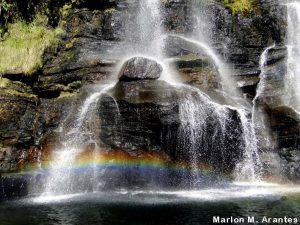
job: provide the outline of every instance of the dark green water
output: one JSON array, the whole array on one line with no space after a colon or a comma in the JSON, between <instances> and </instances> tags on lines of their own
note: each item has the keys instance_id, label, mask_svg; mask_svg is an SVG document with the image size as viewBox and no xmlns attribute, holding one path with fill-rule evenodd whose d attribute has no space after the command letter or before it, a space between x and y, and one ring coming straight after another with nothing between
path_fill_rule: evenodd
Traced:
<instances>
[{"instance_id":1,"label":"dark green water","mask_svg":"<svg viewBox=\"0 0 300 225\"><path fill-rule=\"evenodd\" d=\"M121 194L96 193L74 196L72 198L42 199L26 199L3 202L0 203L0 225L108 225L208 225L213 224L213 216L228 217L240 217L255 216L255 219L261 224L269 224L260 222L264 216L269 217L276 218L285 216L298 219L298 223L291 224L300 224L300 199L299 195L274 195L266 197L251 198L241 198L225 199L221 201L213 200L205 200L202 198L191 198L184 196L161 194L132 194L127 193ZM233 224L231 222L222 224Z\"/></svg>"}]
</instances>

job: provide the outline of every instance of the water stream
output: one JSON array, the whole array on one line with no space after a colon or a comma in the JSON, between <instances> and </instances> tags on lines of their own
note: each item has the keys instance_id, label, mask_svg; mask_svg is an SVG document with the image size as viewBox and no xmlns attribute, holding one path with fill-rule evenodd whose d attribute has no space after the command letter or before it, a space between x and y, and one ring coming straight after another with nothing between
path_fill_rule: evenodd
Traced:
<instances>
[{"instance_id":1,"label":"water stream","mask_svg":"<svg viewBox=\"0 0 300 225\"><path fill-rule=\"evenodd\" d=\"M268 61L269 51L273 49L276 45L274 43L273 45L266 48L263 52L260 58L259 67L260 65L260 77L259 75L260 80L257 86L256 91L256 95L252 101L253 105L252 112L252 120L255 127L255 130L257 135L261 135L263 138L264 142L263 144L265 148L269 148L273 146L274 141L270 132L269 127L267 123L267 119L265 117L265 112L261 110L259 103L258 105L259 98L267 92L268 78L268 73L267 75L268 69Z\"/></svg>"},{"instance_id":2,"label":"water stream","mask_svg":"<svg viewBox=\"0 0 300 225\"><path fill-rule=\"evenodd\" d=\"M296 1L287 4L288 21L287 38L288 57L287 64L287 74L285 78L286 96L285 103L300 112L300 96L299 92L300 84L300 76L299 78L300 70L300 63L299 65L300 57L300 2Z\"/></svg>"},{"instance_id":3,"label":"water stream","mask_svg":"<svg viewBox=\"0 0 300 225\"><path fill-rule=\"evenodd\" d=\"M132 15L127 19L125 46L120 46L124 51L125 58L135 55L141 55L160 59L162 58L163 40L164 33L162 25L161 6L161 0L141 0L131 10Z\"/></svg>"},{"instance_id":4,"label":"water stream","mask_svg":"<svg viewBox=\"0 0 300 225\"><path fill-rule=\"evenodd\" d=\"M101 88L101 91L92 94L86 99L81 107L78 111L76 118L76 123L75 121L74 126L63 138L62 148L54 150L52 162L50 163L49 174L47 179L45 188L44 195L52 195L61 194L72 193L78 184L79 176L72 174L73 170L72 170L74 162L77 156L83 151L87 144L93 143L97 145L93 137L93 130L90 130L89 121L96 107L98 101L101 95L106 92L114 86L114 84L108 84Z\"/></svg>"}]
</instances>

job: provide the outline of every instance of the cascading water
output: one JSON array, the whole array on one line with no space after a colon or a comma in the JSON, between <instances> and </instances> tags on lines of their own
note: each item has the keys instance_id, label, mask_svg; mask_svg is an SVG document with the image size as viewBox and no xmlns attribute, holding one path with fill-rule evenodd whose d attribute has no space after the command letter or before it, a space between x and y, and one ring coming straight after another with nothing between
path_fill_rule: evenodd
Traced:
<instances>
[{"instance_id":1,"label":"cascading water","mask_svg":"<svg viewBox=\"0 0 300 225\"><path fill-rule=\"evenodd\" d=\"M245 144L244 149L245 160L238 165L236 172L238 180L248 181L252 181L259 180L259 158L258 154L257 143L254 126L251 119L247 114L249 114L246 109L247 103L246 105L245 100L240 97L239 94L235 88L229 88L234 86L234 83L231 79L229 75L228 70L226 66L208 45L193 40L186 37L176 36L184 40L194 44L200 49L204 50L207 55L213 60L214 64L218 67L218 71L221 78L223 93L226 97L231 96L233 101L230 101L236 108L243 126L243 135ZM186 114L191 117L187 120L194 121L193 112L191 112ZM188 103L186 104L195 105L200 104L199 102L197 103ZM246 164L247 166L242 167L241 164ZM191 98L186 101L192 101L193 99ZM192 109L196 107L191 107Z\"/></svg>"},{"instance_id":2,"label":"cascading water","mask_svg":"<svg viewBox=\"0 0 300 225\"><path fill-rule=\"evenodd\" d=\"M212 60L218 71L221 81L223 91L223 95L230 96L232 97L230 98L237 98L238 94L236 88L231 87L235 87L234 82L231 78L230 75L228 67L226 65L208 44L201 42L199 42L190 38L185 37L178 35L168 35L171 37L175 37L185 41L194 45L195 45L195 50L194 48L195 53L199 52L200 51L204 51L207 56Z\"/></svg>"},{"instance_id":3,"label":"cascading water","mask_svg":"<svg viewBox=\"0 0 300 225\"><path fill-rule=\"evenodd\" d=\"M139 55L143 55L149 57L160 58L162 57L163 41L163 34L161 12L160 13L161 7L160 8L161 0L142 0L137 3L138 5L132 13L132 17L129 18L128 24L126 36L126 45L125 49L126 51L125 56Z\"/></svg>"},{"instance_id":4,"label":"cascading water","mask_svg":"<svg viewBox=\"0 0 300 225\"><path fill-rule=\"evenodd\" d=\"M275 47L275 43L274 45L267 47L263 52L260 58L259 65L260 71L260 80L257 87L256 91L256 95L254 99L253 100L253 105L255 105L258 99L265 90L267 84L266 81L267 77L266 74L266 70L268 57L269 51Z\"/></svg>"},{"instance_id":5,"label":"cascading water","mask_svg":"<svg viewBox=\"0 0 300 225\"><path fill-rule=\"evenodd\" d=\"M212 58L215 64L218 68L218 71L221 78L222 86L223 90L223 94L226 99L232 99L228 103L234 106L239 115L242 125L243 129L244 149L244 160L237 164L236 169L236 179L240 181L256 181L260 180L259 172L261 167L259 157L256 137L254 124L251 117L249 117L250 113L248 113L249 109L249 104L241 96L239 92L236 88L235 82L231 79L231 71L229 68L220 58L215 52L210 45L209 40L212 40L212 36L211 27L210 32L204 32L208 28L202 29L197 29L197 27L204 27L200 24L204 22L202 21L208 20L206 11L200 13L194 10L193 13L194 13L196 28L193 33L192 36L198 40L202 41L202 42L186 39L189 41L196 44L200 47L204 49L207 54ZM193 3L196 9L199 2L195 1ZM209 24L209 22L205 24Z\"/></svg>"},{"instance_id":6,"label":"cascading water","mask_svg":"<svg viewBox=\"0 0 300 225\"><path fill-rule=\"evenodd\" d=\"M84 149L86 145L92 142L96 144L93 138L93 132L87 123L88 123L94 111L100 96L108 90L113 87L113 84L108 84L101 88L101 90L89 96L84 102L82 106L79 110L75 120L73 129L66 134L63 138L65 140L62 144L62 148L55 151L53 157L52 163L50 165L49 174L46 183L46 187L44 193L45 195L62 194L70 193L74 192L74 188L83 189L87 188L88 184L84 184L84 187L78 187L75 181L79 179L79 176L74 176L73 172L73 165L76 158ZM93 181L90 180L90 186L94 186ZM89 174L89 179L94 179Z\"/></svg>"},{"instance_id":7,"label":"cascading water","mask_svg":"<svg viewBox=\"0 0 300 225\"><path fill-rule=\"evenodd\" d=\"M197 40L198 42L205 43L209 43L212 38L213 38L212 31L212 27L214 23L209 17L210 13L205 6L206 2L199 3L199 1L197 0L192 0L191 3L192 4L191 11L191 16L193 20L193 30L191 35L193 39Z\"/></svg>"},{"instance_id":8,"label":"cascading water","mask_svg":"<svg viewBox=\"0 0 300 225\"><path fill-rule=\"evenodd\" d=\"M300 111L300 96L299 92L300 84L300 63L299 65L300 57L300 2L296 1L287 4L288 20L287 45L288 51L287 74L285 78L286 96L285 103L290 106L294 108L298 111Z\"/></svg>"},{"instance_id":9,"label":"cascading water","mask_svg":"<svg viewBox=\"0 0 300 225\"><path fill-rule=\"evenodd\" d=\"M235 174L236 180L252 182L260 181L260 173L261 165L259 157L254 125L252 122L250 115L245 109L233 107L226 105L220 105L210 100L209 97L204 95L199 89L188 86L184 86L184 95L180 101L180 111L181 126L179 130L179 148L190 151L190 160L192 168L197 166L197 162L204 161L207 156L209 161L216 157L225 164L229 162L226 159L225 152L240 149L243 153L242 159L236 165ZM240 121L242 136L240 134L236 134L229 127L233 128L234 124L233 124L229 110L235 111ZM235 135L241 136L242 140L241 141L240 146L229 147L227 142L225 141L235 137ZM214 154L214 152L222 153L220 154ZM207 155L211 153L211 157Z\"/></svg>"},{"instance_id":10,"label":"cascading water","mask_svg":"<svg viewBox=\"0 0 300 225\"><path fill-rule=\"evenodd\" d=\"M258 152L257 141L254 125L253 121L247 116L247 112L243 109L237 109L238 112L242 123L244 140L244 158L241 162L237 164L236 169L236 180L241 181L248 181L253 182L260 181L260 173L261 165Z\"/></svg>"},{"instance_id":11,"label":"cascading water","mask_svg":"<svg viewBox=\"0 0 300 225\"><path fill-rule=\"evenodd\" d=\"M80 191L93 188L98 186L95 171L88 171L86 176L82 176L84 181L78 181L79 177L73 174L72 167L76 158L84 149L84 145L89 141L95 142L92 137L93 131L89 129L91 125L87 124L92 116L94 110L101 95L114 86L114 84L109 84L100 91L94 93L87 98L80 109L77 115L74 123L74 127L68 134L65 141L63 143L63 148L54 152L53 160L51 164L44 194L48 195L72 193L80 190ZM134 33L131 29L127 29L132 33L127 34L128 42L124 49L127 53L125 54L135 55L140 54L155 58L162 59L162 54L163 44L161 24L160 1L158 0L143 0L139 2L139 7L136 26L133 26L138 29ZM80 188L81 183L90 183L84 185ZM118 108L117 102L116 107Z\"/></svg>"},{"instance_id":12,"label":"cascading water","mask_svg":"<svg viewBox=\"0 0 300 225\"><path fill-rule=\"evenodd\" d=\"M232 132L231 128L238 129L238 123L234 124L231 118L233 111L229 113L230 108L213 102L209 97L203 93L197 88L185 85L181 85L177 87L182 91L182 95L179 101L179 112L181 124L178 135L178 146L179 150L188 151L190 156L189 160L191 168L197 168L199 162L207 162L213 164L213 160L216 164L221 161L223 165L228 164L228 153L231 149L233 155L234 155L233 151L238 150L239 146L229 145L233 144L228 140L236 137L234 132ZM192 182L196 183L201 181L197 177L193 177Z\"/></svg>"},{"instance_id":13,"label":"cascading water","mask_svg":"<svg viewBox=\"0 0 300 225\"><path fill-rule=\"evenodd\" d=\"M266 48L263 52L260 58L259 67L260 65L260 80L257 86L256 92L256 96L254 98L252 102L253 103L252 114L252 121L254 125L256 133L262 136L264 141L263 145L268 148L272 146L272 142L273 142L269 129L266 123L266 119L263 112L260 111L260 107L258 103L259 98L267 91L267 85L268 85L267 81L268 77L267 70L268 55L270 50L271 50L275 47L275 43L273 45Z\"/></svg>"}]
</instances>

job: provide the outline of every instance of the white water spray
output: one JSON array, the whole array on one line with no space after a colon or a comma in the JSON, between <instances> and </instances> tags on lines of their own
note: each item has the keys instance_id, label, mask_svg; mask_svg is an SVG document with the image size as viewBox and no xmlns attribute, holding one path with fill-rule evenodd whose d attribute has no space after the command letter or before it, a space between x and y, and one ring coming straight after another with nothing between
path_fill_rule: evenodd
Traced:
<instances>
[{"instance_id":1,"label":"white water spray","mask_svg":"<svg viewBox=\"0 0 300 225\"><path fill-rule=\"evenodd\" d=\"M103 93L106 93L114 84L108 85L100 91L93 94L88 97L80 109L75 122L75 126L69 134L70 135L64 143L62 149L55 151L53 160L50 166L50 170L44 194L48 195L72 193L74 192L73 186L76 185L75 179L79 178L72 175L72 167L76 158L81 152L86 141L86 134L92 135L92 131L89 131L85 123L88 123L92 116L91 112L94 111L98 101ZM155 59L159 59L160 62L162 58L163 40L163 33L161 25L162 21L161 19L160 4L161 4L160 0L141 0L137 17L137 23L134 32L132 34L128 34L129 38L129 48L125 50L131 55L141 55ZM119 114L118 103L114 100ZM92 181L92 186L95 187L95 181ZM87 175L88 179L90 179L91 175ZM164 69L168 68L165 64Z\"/></svg>"},{"instance_id":2,"label":"white water spray","mask_svg":"<svg viewBox=\"0 0 300 225\"><path fill-rule=\"evenodd\" d=\"M260 58L259 65L260 71L260 80L257 86L256 95L254 99L253 100L253 104L255 104L257 99L264 93L267 83L266 79L267 79L266 73L267 63L269 51L275 47L275 44L273 44L273 45L266 48L263 52Z\"/></svg>"},{"instance_id":3,"label":"white water spray","mask_svg":"<svg viewBox=\"0 0 300 225\"><path fill-rule=\"evenodd\" d=\"M295 1L287 4L288 20L287 45L288 51L287 70L287 74L285 78L285 87L287 96L284 100L287 105L293 107L295 110L300 111L300 91L299 93L300 85L300 63L299 65L300 57L300 1Z\"/></svg>"},{"instance_id":4,"label":"white water spray","mask_svg":"<svg viewBox=\"0 0 300 225\"><path fill-rule=\"evenodd\" d=\"M260 165L256 138L254 125L251 119L246 116L250 113L247 113L245 100L241 98L239 92L234 88L234 83L230 76L229 71L227 67L218 56L207 44L195 41L191 39L175 35L174 36L193 44L203 51L211 58L218 69L222 84L224 95L234 100L230 102L235 107L230 107L237 111L239 115L242 124L243 130L243 137L245 145L244 148L244 160L237 165L236 174L237 180L248 181L256 181L260 179L259 176ZM193 113L206 115L207 114L200 109L198 105L202 104L200 100L199 102L195 103L188 103L183 107L189 110L193 110L193 112L187 113L184 114L190 117L188 118L182 118L183 122L186 121L190 121L185 126L186 128L201 127L201 120L194 123L195 119ZM193 136L199 135L201 138L201 134L196 133L192 131L191 136L192 140L190 140L193 144ZM187 102L192 101L192 98L186 100ZM224 109L220 111L224 114ZM226 114L221 117L226 118ZM205 107L209 107L206 104ZM199 117L196 118L199 120ZM194 129L187 129L190 130Z\"/></svg>"},{"instance_id":5,"label":"white water spray","mask_svg":"<svg viewBox=\"0 0 300 225\"><path fill-rule=\"evenodd\" d=\"M242 181L255 182L260 181L260 175L261 163L259 157L257 144L257 140L255 130L254 124L251 119L252 118L247 117L247 112L243 109L237 109L237 110L239 114L243 129L243 135L245 147L243 148L245 149L244 154L244 158L241 162L237 164L236 169L236 180L238 181Z\"/></svg>"},{"instance_id":6,"label":"white water spray","mask_svg":"<svg viewBox=\"0 0 300 225\"><path fill-rule=\"evenodd\" d=\"M126 21L128 25L126 28L127 33L126 36L126 46L121 46L121 48L125 47L124 51L125 51L124 57L128 58L134 55L142 55L147 57L162 58L163 40L163 33L161 13L161 0L142 0L137 3L138 5L132 13L133 17L128 18L129 21Z\"/></svg>"},{"instance_id":7,"label":"white water spray","mask_svg":"<svg viewBox=\"0 0 300 225\"><path fill-rule=\"evenodd\" d=\"M268 84L267 81L268 77L267 76L267 67L268 57L269 51L275 47L275 43L273 45L266 48L261 55L259 64L260 66L260 77L259 75L260 80L257 86L256 93L256 95L253 100L252 117L252 123L254 124L255 130L258 135L262 135L265 143L264 142L264 147L270 147L272 146L271 135L268 127L266 121L265 115L261 112L259 110L259 106L257 103L258 99L267 91L266 89Z\"/></svg>"},{"instance_id":8,"label":"white water spray","mask_svg":"<svg viewBox=\"0 0 300 225\"><path fill-rule=\"evenodd\" d=\"M170 35L170 37L174 37L178 38L195 46L195 53L199 52L204 51L207 56L212 60L215 66L216 67L220 77L224 96L234 100L237 104L245 104L243 100L238 96L240 95L237 90L236 87L235 83L232 78L231 75L230 70L228 67L220 58L211 47L207 44L203 42L199 42L189 38L178 35Z\"/></svg>"},{"instance_id":9,"label":"white water spray","mask_svg":"<svg viewBox=\"0 0 300 225\"><path fill-rule=\"evenodd\" d=\"M79 179L72 176L72 169L74 162L76 158L82 151L85 143L93 142L91 134L93 132L88 130L84 123L91 117L91 113L95 110L97 103L101 95L106 92L114 86L114 84L107 84L102 90L91 95L86 99L79 111L76 117L75 127L67 135L66 140L62 143L63 145L61 149L54 151L53 159L50 165L49 173L49 177L47 178L46 187L44 193L46 195L64 194L73 192L74 179Z\"/></svg>"}]
</instances>

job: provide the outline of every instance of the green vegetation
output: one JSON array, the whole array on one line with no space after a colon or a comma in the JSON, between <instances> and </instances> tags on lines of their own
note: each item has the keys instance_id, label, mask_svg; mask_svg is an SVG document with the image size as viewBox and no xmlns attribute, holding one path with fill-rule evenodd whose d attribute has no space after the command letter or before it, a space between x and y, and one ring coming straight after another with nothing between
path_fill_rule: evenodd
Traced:
<instances>
[{"instance_id":1,"label":"green vegetation","mask_svg":"<svg viewBox=\"0 0 300 225\"><path fill-rule=\"evenodd\" d=\"M61 92L59 97L58 98L58 99L65 98L70 98L76 96L77 93L75 92L76 93L72 92Z\"/></svg>"},{"instance_id":2,"label":"green vegetation","mask_svg":"<svg viewBox=\"0 0 300 225\"><path fill-rule=\"evenodd\" d=\"M11 81L7 79L3 78L0 77L0 88L4 88L8 87Z\"/></svg>"},{"instance_id":3,"label":"green vegetation","mask_svg":"<svg viewBox=\"0 0 300 225\"><path fill-rule=\"evenodd\" d=\"M2 90L2 94L3 93L10 95L21 97L30 98L36 98L37 96L32 94L21 92L20 92L16 90L9 89L6 89Z\"/></svg>"},{"instance_id":4,"label":"green vegetation","mask_svg":"<svg viewBox=\"0 0 300 225\"><path fill-rule=\"evenodd\" d=\"M5 0L0 0L0 19L3 19L4 20L4 24L6 25L8 21L8 20L13 13L12 14L13 4L11 4Z\"/></svg>"},{"instance_id":5,"label":"green vegetation","mask_svg":"<svg viewBox=\"0 0 300 225\"><path fill-rule=\"evenodd\" d=\"M230 8L233 14L234 14L241 12L246 12L250 11L253 7L253 3L252 5L253 0L224 0L224 4L229 8Z\"/></svg>"},{"instance_id":6,"label":"green vegetation","mask_svg":"<svg viewBox=\"0 0 300 225\"><path fill-rule=\"evenodd\" d=\"M0 77L0 83L1 93L4 94L29 98L36 98L36 95L34 95L29 87L20 82L16 81L12 81L8 79Z\"/></svg>"},{"instance_id":7,"label":"green vegetation","mask_svg":"<svg viewBox=\"0 0 300 225\"><path fill-rule=\"evenodd\" d=\"M9 73L9 72L18 73L23 73L27 75L31 75L33 73L42 66L42 57L45 50L49 46L58 42L58 38L62 31L62 30L58 28L54 29L48 29L44 22L45 18L39 15L32 23L18 22L9 25L7 34L5 36L3 41L0 41L0 74Z\"/></svg>"}]
</instances>

